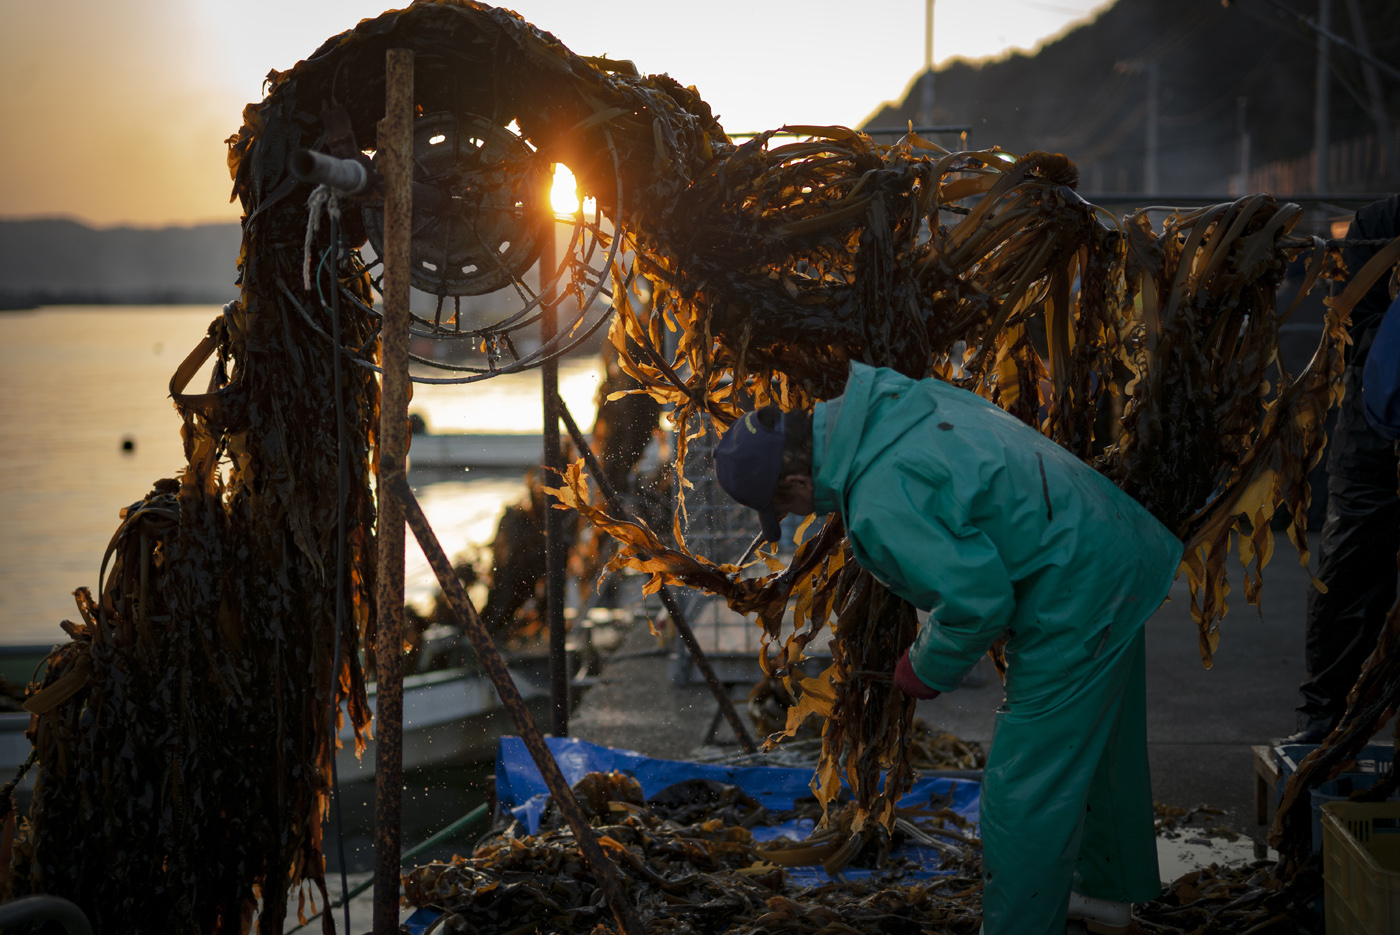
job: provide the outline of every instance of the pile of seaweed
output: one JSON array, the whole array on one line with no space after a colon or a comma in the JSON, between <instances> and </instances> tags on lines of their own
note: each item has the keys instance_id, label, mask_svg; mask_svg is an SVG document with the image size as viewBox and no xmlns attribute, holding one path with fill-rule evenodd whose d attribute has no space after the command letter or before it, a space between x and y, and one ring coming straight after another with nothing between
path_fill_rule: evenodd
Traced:
<instances>
[{"instance_id":1,"label":"pile of seaweed","mask_svg":"<svg viewBox=\"0 0 1400 935\"><path fill-rule=\"evenodd\" d=\"M626 880L630 896L649 932L706 933L826 932L901 933L923 929L970 935L980 927L980 844L956 812L928 809L907 813L895 831L850 851L834 839L803 842L757 842L749 829L802 817L819 818L823 808L813 799L785 812L771 813L739 788L704 779L685 780L644 799L637 780L616 772L587 774L574 786L575 796ZM489 934L538 930L566 932L610 931L615 924L579 854L571 831L547 811L537 835L500 834L477 846L471 856L414 868L403 879L408 904L442 910L441 931ZM921 880L905 879L914 867L888 854L907 834L927 838L935 835L944 849L943 876ZM795 886L784 868L825 862L832 882L818 887ZM874 870L865 880L847 882L841 874L843 866Z\"/></svg>"},{"instance_id":2,"label":"pile of seaweed","mask_svg":"<svg viewBox=\"0 0 1400 935\"><path fill-rule=\"evenodd\" d=\"M814 798L799 801L793 809L773 814L737 787L702 779L685 780L645 798L636 779L615 772L586 774L573 786L576 798L625 878L630 896L649 932L743 935L936 932L948 935L977 932L981 926L981 848L974 829L957 813L938 808L900 809L892 832L865 839L858 848L843 847L841 837L821 830L805 841L757 841L751 829L801 818L820 819L823 808ZM523 834L518 822L484 839L470 854L413 868L403 877L406 903L443 913L432 930L492 935L537 930L567 933L612 932L616 926L579 853L573 835L548 807L536 834ZM1240 866L1194 870L1165 885L1159 898L1135 908L1135 931L1157 935L1206 932L1316 932L1314 905L1322 885L1315 867L1281 880L1271 859ZM937 876L889 853L909 839L937 845L942 854ZM826 869L831 881L817 885L795 882L791 868L818 865ZM1187 809L1169 809L1165 824L1189 820ZM872 871L860 880L844 876L848 867ZM840 815L848 824L855 808L847 801Z\"/></svg>"}]
</instances>

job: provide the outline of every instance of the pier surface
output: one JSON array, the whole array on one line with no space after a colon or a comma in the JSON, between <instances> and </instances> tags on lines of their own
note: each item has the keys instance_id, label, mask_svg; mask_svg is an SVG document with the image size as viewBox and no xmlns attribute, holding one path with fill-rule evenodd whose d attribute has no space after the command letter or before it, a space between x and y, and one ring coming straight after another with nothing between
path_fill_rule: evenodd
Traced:
<instances>
[{"instance_id":1,"label":"pier surface","mask_svg":"<svg viewBox=\"0 0 1400 935\"><path fill-rule=\"evenodd\" d=\"M1148 742L1155 800L1165 804L1190 807L1203 803L1224 810L1223 823L1262 842L1268 828L1254 824L1252 746L1292 733L1298 685L1305 675L1303 654L1306 592L1310 577L1280 533L1273 561L1265 568L1262 612L1244 602L1242 573L1237 558L1230 557L1230 611L1220 626L1221 638L1212 669L1202 667L1185 576L1174 583L1169 600L1147 623ZM703 682L681 686L672 683L665 658L632 656L610 664L582 701L571 724L571 736L664 758L687 758L697 752L713 719L716 705ZM1002 686L989 666L978 665L982 683L918 704L918 714L932 730L946 730L966 740L989 744ZM637 652L657 644L644 625L632 629L622 651ZM737 752L729 726L721 724L715 740ZM1316 567L1316 534L1310 534L1314 571Z\"/></svg>"}]
</instances>

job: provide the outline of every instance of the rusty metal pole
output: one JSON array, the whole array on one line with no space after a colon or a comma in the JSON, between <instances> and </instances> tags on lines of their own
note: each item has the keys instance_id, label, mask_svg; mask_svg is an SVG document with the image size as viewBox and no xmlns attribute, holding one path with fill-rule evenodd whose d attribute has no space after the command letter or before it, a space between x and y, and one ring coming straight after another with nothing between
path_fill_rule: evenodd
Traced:
<instances>
[{"instance_id":1,"label":"rusty metal pole","mask_svg":"<svg viewBox=\"0 0 1400 935\"><path fill-rule=\"evenodd\" d=\"M545 494L546 619L549 636L549 673L551 704L551 732L556 736L567 736L570 711L570 680L567 662L564 608L565 603L567 544L564 540L563 511L553 508L558 501L551 494ZM541 365L545 480L551 485L557 483L556 472L562 472L564 467L560 441L558 403L558 361L550 357ZM557 314L558 291L556 286L548 284L560 266L557 226L551 219L540 270L544 293L541 307L540 336L542 345L554 337L558 331Z\"/></svg>"},{"instance_id":2,"label":"rusty metal pole","mask_svg":"<svg viewBox=\"0 0 1400 935\"><path fill-rule=\"evenodd\" d=\"M514 720L520 735L549 789L554 802L571 829L584 859L619 925L622 935L644 935L645 930L635 909L629 900L618 869L601 845L595 832L586 819L527 707L504 662L426 519L404 476L400 474L388 485L387 492L400 502L407 520L443 589L443 593L475 650L503 705Z\"/></svg>"},{"instance_id":3,"label":"rusty metal pole","mask_svg":"<svg viewBox=\"0 0 1400 935\"><path fill-rule=\"evenodd\" d=\"M757 748L695 635L670 588L662 584L659 594L673 624L710 689L724 717L734 731L741 749L746 753L756 753ZM613 511L619 518L630 519L628 512L616 493L587 441L566 405L560 400L558 404L560 415L600 489Z\"/></svg>"},{"instance_id":4,"label":"rusty metal pole","mask_svg":"<svg viewBox=\"0 0 1400 935\"><path fill-rule=\"evenodd\" d=\"M382 373L379 424L377 637L376 644L377 704L375 715L376 765L376 798L373 935L393 935L399 931L402 770L402 663L405 554L404 510L399 498L385 493L397 481L404 481L409 432L407 417L410 388L408 369L410 260L412 204L413 51L393 48L386 55L386 112L378 127L377 142L384 194L383 326L381 336Z\"/></svg>"}]
</instances>

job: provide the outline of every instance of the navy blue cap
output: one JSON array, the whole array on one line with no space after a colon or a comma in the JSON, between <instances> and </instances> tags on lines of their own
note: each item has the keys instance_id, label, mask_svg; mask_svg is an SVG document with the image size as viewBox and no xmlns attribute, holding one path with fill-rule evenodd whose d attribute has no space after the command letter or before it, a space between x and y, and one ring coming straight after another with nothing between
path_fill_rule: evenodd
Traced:
<instances>
[{"instance_id":1,"label":"navy blue cap","mask_svg":"<svg viewBox=\"0 0 1400 935\"><path fill-rule=\"evenodd\" d=\"M785 440L785 417L780 413L773 427L765 426L756 412L749 412L731 426L714 449L716 476L721 487L737 502L758 511L765 541L778 542L782 538L777 514L772 505L772 498L778 485Z\"/></svg>"}]
</instances>

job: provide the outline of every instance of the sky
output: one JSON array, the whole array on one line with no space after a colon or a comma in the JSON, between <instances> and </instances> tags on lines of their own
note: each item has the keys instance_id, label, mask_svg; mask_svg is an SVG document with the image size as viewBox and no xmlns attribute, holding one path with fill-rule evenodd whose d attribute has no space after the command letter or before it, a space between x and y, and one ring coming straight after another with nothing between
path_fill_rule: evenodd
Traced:
<instances>
[{"instance_id":1,"label":"sky","mask_svg":"<svg viewBox=\"0 0 1400 935\"><path fill-rule=\"evenodd\" d=\"M0 0L0 218L67 216L100 226L155 226L237 220L222 142L240 126L243 104L262 99L262 79L272 69L285 70L315 50L324 39L390 7L372 0ZM729 132L756 131L788 123L857 125L887 100L899 99L923 66L925 0L610 0L518 0L512 8L580 54L630 59L646 73L665 72L700 91ZM936 0L934 61L996 57L1014 49L1029 50L1110 4L1099 0Z\"/></svg>"}]
</instances>

